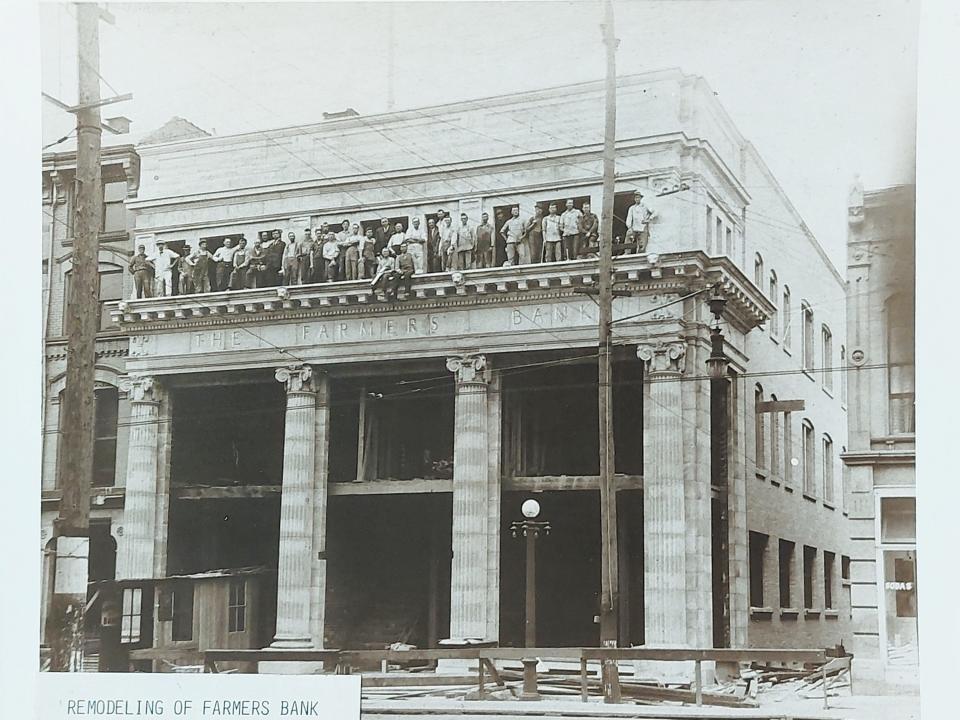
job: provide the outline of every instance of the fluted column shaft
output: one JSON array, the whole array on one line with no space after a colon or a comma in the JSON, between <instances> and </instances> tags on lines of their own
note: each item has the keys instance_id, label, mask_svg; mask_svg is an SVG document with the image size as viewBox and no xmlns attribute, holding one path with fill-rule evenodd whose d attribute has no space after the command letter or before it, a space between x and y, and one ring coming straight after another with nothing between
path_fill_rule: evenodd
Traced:
<instances>
[{"instance_id":1,"label":"fluted column shaft","mask_svg":"<svg viewBox=\"0 0 960 720\"><path fill-rule=\"evenodd\" d=\"M644 477L644 588L645 640L648 645L686 645L686 540L683 423L681 384L685 350L682 343L661 344L654 346L639 346L638 356L645 361L643 421Z\"/></svg>"},{"instance_id":2,"label":"fluted column shaft","mask_svg":"<svg viewBox=\"0 0 960 720\"><path fill-rule=\"evenodd\" d=\"M277 592L277 626L273 646L288 647L310 647L312 643L311 622L311 584L314 531L314 504L315 429L317 397L312 368L306 365L277 369L275 378L286 385L287 395L284 437L283 472L281 494L280 532Z\"/></svg>"},{"instance_id":3,"label":"fluted column shaft","mask_svg":"<svg viewBox=\"0 0 960 720\"><path fill-rule=\"evenodd\" d=\"M121 388L127 392L130 405L130 427L123 523L123 538L120 546L116 575L118 579L151 578L155 575L159 472L159 421L161 394L159 383L153 377L130 377L121 381Z\"/></svg>"},{"instance_id":4,"label":"fluted column shaft","mask_svg":"<svg viewBox=\"0 0 960 720\"><path fill-rule=\"evenodd\" d=\"M489 631L490 597L488 585L488 563L491 556L489 524L489 506L490 498L488 472L489 453L488 416L488 387L484 356L473 355L448 359L448 367L456 376L455 422L452 525L451 609L450 636L455 639L486 638Z\"/></svg>"}]
</instances>

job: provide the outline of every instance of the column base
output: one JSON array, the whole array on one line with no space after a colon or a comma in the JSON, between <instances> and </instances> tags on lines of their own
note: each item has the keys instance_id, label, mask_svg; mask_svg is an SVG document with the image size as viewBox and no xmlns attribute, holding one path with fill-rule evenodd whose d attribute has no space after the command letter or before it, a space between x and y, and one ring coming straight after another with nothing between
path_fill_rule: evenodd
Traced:
<instances>
[{"instance_id":1,"label":"column base","mask_svg":"<svg viewBox=\"0 0 960 720\"><path fill-rule=\"evenodd\" d=\"M537 668L539 661L535 658L522 659L523 669L523 684L519 699L523 701L533 701L542 699L538 691L537 676Z\"/></svg>"}]
</instances>

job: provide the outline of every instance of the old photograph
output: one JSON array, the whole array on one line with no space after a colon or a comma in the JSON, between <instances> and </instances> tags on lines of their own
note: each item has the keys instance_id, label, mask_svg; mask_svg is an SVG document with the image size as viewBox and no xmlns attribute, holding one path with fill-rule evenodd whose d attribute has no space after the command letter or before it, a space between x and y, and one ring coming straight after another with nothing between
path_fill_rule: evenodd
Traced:
<instances>
[{"instance_id":1,"label":"old photograph","mask_svg":"<svg viewBox=\"0 0 960 720\"><path fill-rule=\"evenodd\" d=\"M915 449L915 208L919 0L644 2L577 0L571 2L41 3L42 237L42 339L39 664L47 672L361 675L363 715L599 716L650 711L649 717L792 717L896 720L919 717L920 655Z\"/></svg>"}]
</instances>

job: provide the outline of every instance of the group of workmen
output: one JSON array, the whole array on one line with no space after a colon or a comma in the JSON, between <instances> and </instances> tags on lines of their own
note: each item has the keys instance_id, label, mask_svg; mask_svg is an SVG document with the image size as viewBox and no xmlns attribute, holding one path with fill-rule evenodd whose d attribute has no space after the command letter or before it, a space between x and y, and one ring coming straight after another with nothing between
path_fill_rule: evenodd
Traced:
<instances>
[{"instance_id":1,"label":"group of workmen","mask_svg":"<svg viewBox=\"0 0 960 720\"><path fill-rule=\"evenodd\" d=\"M503 241L505 266L569 260L594 256L598 249L600 221L587 202L578 210L572 200L566 200L562 213L555 202L549 204L546 216L537 205L534 216L521 221L519 207L513 205L509 219L498 218L499 232L484 211L479 224L470 223L467 213L460 213L459 222L441 208L422 228L420 217L413 217L408 228L382 217L379 226L364 229L346 219L335 232L326 222L314 230L305 229L299 239L295 232L289 232L285 243L280 230L261 231L250 248L245 238L225 238L221 246L210 252L207 240L200 239L195 249L186 244L180 253L158 241L155 253L148 256L144 245L138 247L128 266L135 279L135 297L179 295L265 287L369 279L374 289L395 300L401 287L409 294L413 275L495 267L497 233ZM644 253L649 235L648 224L655 214L643 203L641 191L637 191L626 218L626 244Z\"/></svg>"}]
</instances>

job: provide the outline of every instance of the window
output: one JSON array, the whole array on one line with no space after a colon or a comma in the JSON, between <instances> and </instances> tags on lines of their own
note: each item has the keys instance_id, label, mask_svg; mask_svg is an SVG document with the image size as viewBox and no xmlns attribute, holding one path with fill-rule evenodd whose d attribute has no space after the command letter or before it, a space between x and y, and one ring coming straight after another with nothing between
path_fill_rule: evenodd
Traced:
<instances>
[{"instance_id":1,"label":"window","mask_svg":"<svg viewBox=\"0 0 960 720\"><path fill-rule=\"evenodd\" d=\"M824 435L822 439L822 467L823 489L823 498L825 502L832 503L835 497L834 480L834 472L833 445L832 440L829 435Z\"/></svg>"},{"instance_id":2,"label":"window","mask_svg":"<svg viewBox=\"0 0 960 720\"><path fill-rule=\"evenodd\" d=\"M771 421L769 470L772 476L779 477L780 473L780 424L779 413L774 412L770 414ZM771 394L770 399L772 403L777 401L776 395Z\"/></svg>"},{"instance_id":3,"label":"window","mask_svg":"<svg viewBox=\"0 0 960 720\"><path fill-rule=\"evenodd\" d=\"M122 232L127 231L127 222L125 204L127 185L126 181L104 183L102 229L103 233Z\"/></svg>"},{"instance_id":4,"label":"window","mask_svg":"<svg viewBox=\"0 0 960 720\"><path fill-rule=\"evenodd\" d=\"M815 457L814 436L814 427L806 418L802 423L802 466L803 492L811 496L815 495L816 489Z\"/></svg>"},{"instance_id":5,"label":"window","mask_svg":"<svg viewBox=\"0 0 960 720\"><path fill-rule=\"evenodd\" d=\"M142 588L124 588L122 600L121 633L121 643L130 644L139 642L141 638Z\"/></svg>"},{"instance_id":6,"label":"window","mask_svg":"<svg viewBox=\"0 0 960 720\"><path fill-rule=\"evenodd\" d=\"M749 562L750 584L750 606L755 607L764 607L764 562L769 538L767 535L750 531L749 536Z\"/></svg>"},{"instance_id":7,"label":"window","mask_svg":"<svg viewBox=\"0 0 960 720\"><path fill-rule=\"evenodd\" d=\"M851 571L851 564L850 557L845 555L841 557L841 582L845 600L848 609L849 619L852 619L852 594Z\"/></svg>"},{"instance_id":8,"label":"window","mask_svg":"<svg viewBox=\"0 0 960 720\"><path fill-rule=\"evenodd\" d=\"M782 341L785 348L789 349L792 341L791 312L791 293L789 287L785 285L783 289L782 298L783 330Z\"/></svg>"},{"instance_id":9,"label":"window","mask_svg":"<svg viewBox=\"0 0 960 720\"><path fill-rule=\"evenodd\" d=\"M803 600L805 609L814 609L814 586L815 568L817 553L817 549L806 545L803 548Z\"/></svg>"},{"instance_id":10,"label":"window","mask_svg":"<svg viewBox=\"0 0 960 720\"><path fill-rule=\"evenodd\" d=\"M755 387L755 456L756 470L759 473L766 469L765 447L766 443L765 422L764 414L759 407L763 401L763 388L758 383Z\"/></svg>"},{"instance_id":11,"label":"window","mask_svg":"<svg viewBox=\"0 0 960 720\"><path fill-rule=\"evenodd\" d=\"M192 641L193 631L194 587L192 583L184 583L174 586L172 594L172 641Z\"/></svg>"},{"instance_id":12,"label":"window","mask_svg":"<svg viewBox=\"0 0 960 720\"><path fill-rule=\"evenodd\" d=\"M118 412L118 391L116 387L97 388L95 392L94 449L94 462L92 484L96 487L109 487L115 485L117 442Z\"/></svg>"},{"instance_id":13,"label":"window","mask_svg":"<svg viewBox=\"0 0 960 720\"><path fill-rule=\"evenodd\" d=\"M824 607L831 609L834 607L833 601L834 599L834 582L835 560L835 553L824 551L823 556L824 602Z\"/></svg>"},{"instance_id":14,"label":"window","mask_svg":"<svg viewBox=\"0 0 960 720\"><path fill-rule=\"evenodd\" d=\"M791 603L792 566L793 562L795 543L781 539L779 541L779 600L781 608L791 608Z\"/></svg>"},{"instance_id":15,"label":"window","mask_svg":"<svg viewBox=\"0 0 960 720\"><path fill-rule=\"evenodd\" d=\"M245 612L246 608L245 591L245 580L241 579L235 579L230 581L229 592L228 623L228 628L229 632L243 632L245 629Z\"/></svg>"},{"instance_id":16,"label":"window","mask_svg":"<svg viewBox=\"0 0 960 720\"><path fill-rule=\"evenodd\" d=\"M803 337L802 358L803 368L807 370L813 370L815 366L814 357L814 321L813 312L810 306L803 300L801 306L803 329Z\"/></svg>"},{"instance_id":17,"label":"window","mask_svg":"<svg viewBox=\"0 0 960 720\"><path fill-rule=\"evenodd\" d=\"M833 391L833 372L832 368L833 364L832 355L832 334L829 328L824 324L821 328L821 337L822 341L821 345L822 355L823 383L827 390Z\"/></svg>"},{"instance_id":18,"label":"window","mask_svg":"<svg viewBox=\"0 0 960 720\"><path fill-rule=\"evenodd\" d=\"M764 262L762 257L758 252L755 256L754 265L754 283L762 292L763 288L764 268Z\"/></svg>"},{"instance_id":19,"label":"window","mask_svg":"<svg viewBox=\"0 0 960 720\"><path fill-rule=\"evenodd\" d=\"M847 376L848 372L847 367L845 345L840 345L840 382L841 402L845 404L847 401Z\"/></svg>"},{"instance_id":20,"label":"window","mask_svg":"<svg viewBox=\"0 0 960 720\"><path fill-rule=\"evenodd\" d=\"M717 255L721 255L723 252L723 223L721 218L717 217L715 221L715 246Z\"/></svg>"},{"instance_id":21,"label":"window","mask_svg":"<svg viewBox=\"0 0 960 720\"><path fill-rule=\"evenodd\" d=\"M706 250L709 255L712 249L712 241L711 243L713 228L713 222L712 218L713 214L711 207L706 207Z\"/></svg>"},{"instance_id":22,"label":"window","mask_svg":"<svg viewBox=\"0 0 960 720\"><path fill-rule=\"evenodd\" d=\"M123 270L118 269L101 270L98 276L98 309L99 321L98 330L116 330L118 326L113 323L106 303L121 301L123 293ZM73 279L73 271L69 271L65 274L64 287L65 314L62 330L63 334L67 334L67 321L66 316L69 312L69 308Z\"/></svg>"},{"instance_id":23,"label":"window","mask_svg":"<svg viewBox=\"0 0 960 720\"><path fill-rule=\"evenodd\" d=\"M912 297L897 295L888 300L886 304L887 324L887 352L889 399L889 425L891 434L915 433L914 404L915 400L914 333L914 302Z\"/></svg>"},{"instance_id":24,"label":"window","mask_svg":"<svg viewBox=\"0 0 960 720\"><path fill-rule=\"evenodd\" d=\"M733 234L732 229L728 227L725 231L726 245L726 255L732 258L734 254L733 238Z\"/></svg>"},{"instance_id":25,"label":"window","mask_svg":"<svg viewBox=\"0 0 960 720\"><path fill-rule=\"evenodd\" d=\"M778 282L776 273L771 269L769 279L769 299L774 304L775 308L770 317L769 325L771 337L776 337L779 332L779 320L778 311L776 306L779 299L778 294Z\"/></svg>"},{"instance_id":26,"label":"window","mask_svg":"<svg viewBox=\"0 0 960 720\"><path fill-rule=\"evenodd\" d=\"M881 528L881 542L888 543L912 543L916 541L916 501L914 497L883 497L880 502Z\"/></svg>"},{"instance_id":27,"label":"window","mask_svg":"<svg viewBox=\"0 0 960 720\"><path fill-rule=\"evenodd\" d=\"M787 484L791 483L793 478L793 468L796 463L793 453L792 434L792 414L785 412L783 416L783 449L784 459L783 470L784 482Z\"/></svg>"}]
</instances>

